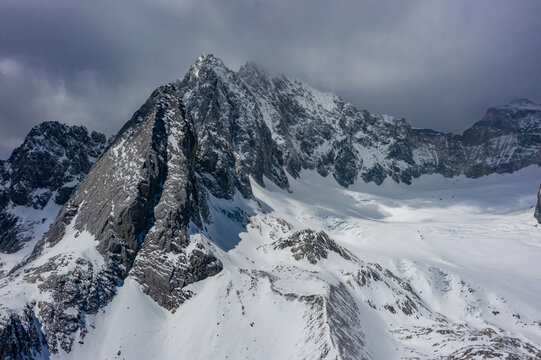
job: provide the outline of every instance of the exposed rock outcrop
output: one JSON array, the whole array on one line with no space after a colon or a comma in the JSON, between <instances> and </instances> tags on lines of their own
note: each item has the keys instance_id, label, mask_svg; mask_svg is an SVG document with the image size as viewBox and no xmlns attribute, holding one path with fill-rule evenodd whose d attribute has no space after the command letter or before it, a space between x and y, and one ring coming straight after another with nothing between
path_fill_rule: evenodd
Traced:
<instances>
[{"instance_id":1,"label":"exposed rock outcrop","mask_svg":"<svg viewBox=\"0 0 541 360\"><path fill-rule=\"evenodd\" d=\"M22 145L14 150L8 160L0 161L0 252L13 253L19 250L29 241L43 235L37 227L47 226L58 211L58 205L62 205L66 202L106 147L106 136L96 132L89 133L86 128L79 126L69 126L55 122L45 122L33 128L26 137Z\"/></svg>"},{"instance_id":2,"label":"exposed rock outcrop","mask_svg":"<svg viewBox=\"0 0 541 360\"><path fill-rule=\"evenodd\" d=\"M323 231L317 232L311 229L305 229L296 232L286 238L282 238L273 243L272 245L274 249L284 249L289 248L293 256L297 260L306 259L312 264L316 264L319 260L328 258L329 250L339 255L343 258L349 261L353 256L349 252L340 246Z\"/></svg>"},{"instance_id":3,"label":"exposed rock outcrop","mask_svg":"<svg viewBox=\"0 0 541 360\"><path fill-rule=\"evenodd\" d=\"M538 192L537 193L537 204L535 207L535 211L534 216L537 220L537 222L541 224L541 187L540 187Z\"/></svg>"},{"instance_id":4,"label":"exposed rock outcrop","mask_svg":"<svg viewBox=\"0 0 541 360\"><path fill-rule=\"evenodd\" d=\"M105 136L48 122L30 135L6 162L0 163L0 205L4 209L13 205L44 209L49 203L64 204L51 228L37 244L30 256L10 269L0 285L0 297L25 302L15 309L9 301L0 307L0 339L13 339L15 345L0 347L0 354L20 358L71 350L74 342L83 342L87 329L86 317L105 307L128 276L139 284L144 293L161 306L173 311L193 295L189 285L220 273L224 266L218 248L236 234L212 226L227 218L240 230L247 224L253 204L252 179L263 187L268 180L283 189L289 189L288 175L299 177L302 169L314 169L323 176L331 175L344 187L358 180L380 184L387 178L406 183L423 174L438 173L448 176L463 174L470 177L512 171L541 162L541 107L524 99L488 111L485 118L459 136L412 128L403 120L361 111L331 94L322 93L300 82L266 74L251 63L234 72L212 55L202 55L183 78L156 89L103 153ZM363 356L364 337L350 333L358 328L345 322L360 322L359 308L344 283L331 287L324 297L307 297L302 301L319 303L318 330L334 341L342 342L335 347L344 358ZM376 265L357 267L357 272L343 272L352 291L371 286L397 300L392 303L369 303L372 308L407 315L429 313L409 284ZM358 260L324 233L306 229L284 236L272 244L276 250L290 248L295 260L305 259L314 265L334 252L350 263ZM17 216L4 211L0 218L0 251L16 251L24 241ZM328 324L321 319L329 315Z\"/></svg>"}]
</instances>

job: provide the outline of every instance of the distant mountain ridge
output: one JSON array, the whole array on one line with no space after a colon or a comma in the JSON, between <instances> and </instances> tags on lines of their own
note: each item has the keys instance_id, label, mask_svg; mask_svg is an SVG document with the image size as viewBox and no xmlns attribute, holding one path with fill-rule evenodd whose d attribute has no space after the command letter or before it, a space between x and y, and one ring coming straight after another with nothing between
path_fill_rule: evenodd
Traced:
<instances>
[{"instance_id":1,"label":"distant mountain ridge","mask_svg":"<svg viewBox=\"0 0 541 360\"><path fill-rule=\"evenodd\" d=\"M44 353L70 352L75 342L83 342L88 329L86 317L96 314L110 302L127 279L136 282L143 292L165 309L174 311L195 294L188 286L219 274L232 265L224 254L236 246L239 232L245 231L252 217L265 214L264 206L255 200L251 180L263 186L268 180L283 189L289 189L288 175L297 179L303 169L315 170L322 176L332 175L344 188L359 180L380 184L388 177L405 184L424 174L477 177L493 173L509 173L532 164L541 165L541 106L524 99L488 110L484 118L460 135L411 128L404 120L360 110L331 94L320 92L299 81L268 75L250 62L234 73L213 55L201 55L183 78L157 88L108 145L104 135L55 123L45 123L35 128L8 160L0 164L1 233L0 250L5 253L16 252L25 244L22 222L8 211L15 205L42 209L52 202L63 206L51 226L27 257L8 267L0 286L0 297L7 302L0 310L0 357L31 358ZM435 318L412 292L408 284L377 264L365 264L337 245L327 234L301 228L290 236L291 225L270 218L271 226L286 239L274 242L275 250L291 248L300 259L307 257L315 264L332 251L364 272L345 274L361 288L371 281L395 296L403 314ZM358 321L357 310L344 283L329 285L327 297L297 297L315 311L337 314L324 333L322 349L345 358L371 358L363 345L363 334L351 336L340 328L343 321ZM249 275L256 279L269 278L272 284L274 277L254 272Z\"/></svg>"},{"instance_id":2,"label":"distant mountain ridge","mask_svg":"<svg viewBox=\"0 0 541 360\"><path fill-rule=\"evenodd\" d=\"M385 115L375 115L357 109L352 105L344 102L334 95L319 92L298 81L292 81L282 76L271 76L249 63L240 69L238 75L247 85L256 98L264 118L278 144L278 148L284 155L287 170L292 174L298 173L301 168L314 168L322 175L332 174L342 186L349 186L359 177L364 181L380 184L386 177L408 183L414 178L423 174L440 173L446 176L455 176L462 173L469 177L477 177L495 172L500 173L511 172L532 164L541 164L541 106L525 99L514 100L511 104L489 109L484 117L461 135L413 128L404 121Z\"/></svg>"}]
</instances>

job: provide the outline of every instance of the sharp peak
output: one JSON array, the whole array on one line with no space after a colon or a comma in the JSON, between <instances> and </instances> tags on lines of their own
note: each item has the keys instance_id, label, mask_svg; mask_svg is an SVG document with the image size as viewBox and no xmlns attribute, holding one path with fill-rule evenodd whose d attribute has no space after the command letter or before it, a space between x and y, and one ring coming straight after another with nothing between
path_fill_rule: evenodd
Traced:
<instances>
[{"instance_id":1,"label":"sharp peak","mask_svg":"<svg viewBox=\"0 0 541 360\"><path fill-rule=\"evenodd\" d=\"M520 109L537 110L541 110L541 105L530 100L526 98L514 98L507 104L496 107L496 109Z\"/></svg>"},{"instance_id":2,"label":"sharp peak","mask_svg":"<svg viewBox=\"0 0 541 360\"><path fill-rule=\"evenodd\" d=\"M221 59L215 56L211 53L207 53L203 52L196 60L195 64L193 66L200 68L207 66L217 66L225 68L227 68Z\"/></svg>"},{"instance_id":3,"label":"sharp peak","mask_svg":"<svg viewBox=\"0 0 541 360\"><path fill-rule=\"evenodd\" d=\"M222 60L211 53L207 53L203 52L197 59L193 67L200 69L207 66L218 67L230 70L224 63ZM246 73L253 72L257 73L261 75L268 75L270 74L262 65L257 62L253 60L248 60L245 64L240 67L238 73Z\"/></svg>"},{"instance_id":4,"label":"sharp peak","mask_svg":"<svg viewBox=\"0 0 541 360\"><path fill-rule=\"evenodd\" d=\"M200 56L196 59L196 62L201 62L205 60L209 60L214 59L222 61L217 57L213 55L215 54L211 53L202 52Z\"/></svg>"},{"instance_id":5,"label":"sharp peak","mask_svg":"<svg viewBox=\"0 0 541 360\"><path fill-rule=\"evenodd\" d=\"M37 136L41 136L45 134L49 134L50 131L54 132L57 131L66 132L73 128L81 128L87 131L86 127L82 126L72 126L56 121L45 121L35 125L30 129L25 138L31 138Z\"/></svg>"},{"instance_id":6,"label":"sharp peak","mask_svg":"<svg viewBox=\"0 0 541 360\"><path fill-rule=\"evenodd\" d=\"M518 104L534 104L534 102L526 98L515 98L511 100L509 104L511 105Z\"/></svg>"},{"instance_id":7,"label":"sharp peak","mask_svg":"<svg viewBox=\"0 0 541 360\"><path fill-rule=\"evenodd\" d=\"M252 60L248 60L245 64L241 66L238 72L239 76L249 76L258 78L261 77L269 77L270 73L256 62Z\"/></svg>"},{"instance_id":8,"label":"sharp peak","mask_svg":"<svg viewBox=\"0 0 541 360\"><path fill-rule=\"evenodd\" d=\"M57 129L61 129L66 131L73 130L83 130L87 132L92 132L84 125L80 125L74 124L72 125L61 122L55 120L52 120L48 121L44 121L40 123L33 126L30 131L49 129L55 130Z\"/></svg>"},{"instance_id":9,"label":"sharp peak","mask_svg":"<svg viewBox=\"0 0 541 360\"><path fill-rule=\"evenodd\" d=\"M259 63L253 60L249 60L243 65L242 65L239 71L246 70L255 70L260 72L264 72L265 70Z\"/></svg>"},{"instance_id":10,"label":"sharp peak","mask_svg":"<svg viewBox=\"0 0 541 360\"><path fill-rule=\"evenodd\" d=\"M45 121L35 125L33 128L54 127L58 127L67 128L69 125L62 123L61 122L52 120L53 121Z\"/></svg>"},{"instance_id":11,"label":"sharp peak","mask_svg":"<svg viewBox=\"0 0 541 360\"><path fill-rule=\"evenodd\" d=\"M225 74L232 71L223 63L223 61L216 57L211 53L202 53L196 60L194 64L190 68L186 74L184 79L190 79L199 78L201 72L205 72L212 71L217 73Z\"/></svg>"},{"instance_id":12,"label":"sharp peak","mask_svg":"<svg viewBox=\"0 0 541 360\"><path fill-rule=\"evenodd\" d=\"M258 62L253 60L248 60L245 64L240 67L238 74L243 77L249 77L251 76L257 78L278 79L280 79L291 82L298 82L302 83L306 85L305 82L297 78L289 76L283 73L277 73L270 71L265 67Z\"/></svg>"}]
</instances>

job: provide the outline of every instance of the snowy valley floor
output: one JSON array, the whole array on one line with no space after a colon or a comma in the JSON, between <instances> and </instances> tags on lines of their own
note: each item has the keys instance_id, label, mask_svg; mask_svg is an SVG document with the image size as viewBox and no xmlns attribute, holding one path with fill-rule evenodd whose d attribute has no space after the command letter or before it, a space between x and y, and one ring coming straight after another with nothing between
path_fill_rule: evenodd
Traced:
<instances>
[{"instance_id":1,"label":"snowy valley floor","mask_svg":"<svg viewBox=\"0 0 541 360\"><path fill-rule=\"evenodd\" d=\"M226 203L214 198L214 219L227 218L215 222L208 230L208 237L222 240L217 250L225 269L215 276L189 286L194 295L174 313L168 312L142 293L137 283L128 277L115 298L101 313L88 319L92 325L82 345L76 345L70 354L60 353L55 357L77 359L310 359L358 358L382 359L484 356L489 358L513 354L521 358L536 358L541 345L541 229L532 215L541 176L541 167L529 167L513 174L487 176L477 179L461 177L448 179L439 175L423 176L411 185L397 184L388 179L383 185L358 183L347 189L341 188L332 177L323 178L312 172L303 172L298 180L290 179L291 193L281 190L268 181L265 189L252 183L257 202ZM337 251L323 244L324 256L311 247L291 245L283 241L302 229L324 230L339 246ZM218 215L234 213L236 206L251 215L245 228L230 218Z\"/></svg>"}]
</instances>

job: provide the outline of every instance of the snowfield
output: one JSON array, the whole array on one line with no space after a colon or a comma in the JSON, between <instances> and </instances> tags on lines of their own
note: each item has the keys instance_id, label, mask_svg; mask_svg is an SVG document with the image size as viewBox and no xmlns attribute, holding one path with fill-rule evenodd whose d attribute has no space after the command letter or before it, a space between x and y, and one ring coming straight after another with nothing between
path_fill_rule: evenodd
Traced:
<instances>
[{"instance_id":1,"label":"snowfield","mask_svg":"<svg viewBox=\"0 0 541 360\"><path fill-rule=\"evenodd\" d=\"M403 119L373 114L282 75L270 75L249 62L236 73L211 54L203 54L183 77L157 88L114 138L51 122L35 127L8 160L0 163L0 358L113 359L541 359L541 261L539 228L533 215L541 174L541 106L525 99L488 109L484 117L460 135L413 128ZM44 206L53 198L55 206Z\"/></svg>"},{"instance_id":2,"label":"snowfield","mask_svg":"<svg viewBox=\"0 0 541 360\"><path fill-rule=\"evenodd\" d=\"M388 178L381 186L360 181L345 189L330 176L324 178L314 172L303 171L299 179L289 178L291 192L280 189L268 180L264 188L251 181L256 201L248 201L239 196L230 205L252 214L246 226L222 219L205 234L192 235L207 243L218 234L231 241L214 247L225 268L219 274L188 286L194 295L174 312L169 312L151 300L129 276L111 303L97 315L88 317L89 331L82 344L75 345L71 353L52 354L53 359L342 359L459 358L503 357L512 354L525 359L536 358L535 348L541 348L541 233L533 214L541 173L541 167L530 166L512 174L495 174L476 179L427 175L415 180L412 185L398 184ZM289 247L285 241L303 229L322 230L336 243L338 251L326 248L326 254L310 262L305 255L314 250Z\"/></svg>"}]
</instances>

